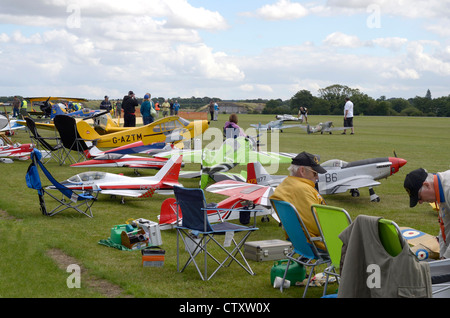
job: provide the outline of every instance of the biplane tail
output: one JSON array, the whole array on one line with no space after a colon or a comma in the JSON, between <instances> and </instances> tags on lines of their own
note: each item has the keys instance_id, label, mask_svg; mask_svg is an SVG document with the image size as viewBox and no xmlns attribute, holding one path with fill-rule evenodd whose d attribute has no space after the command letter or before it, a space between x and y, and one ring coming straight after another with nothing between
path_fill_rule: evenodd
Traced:
<instances>
[{"instance_id":1,"label":"biplane tail","mask_svg":"<svg viewBox=\"0 0 450 318\"><path fill-rule=\"evenodd\" d=\"M67 115L61 108L57 103L53 104L52 105L50 118L52 119L57 115Z\"/></svg>"}]
</instances>

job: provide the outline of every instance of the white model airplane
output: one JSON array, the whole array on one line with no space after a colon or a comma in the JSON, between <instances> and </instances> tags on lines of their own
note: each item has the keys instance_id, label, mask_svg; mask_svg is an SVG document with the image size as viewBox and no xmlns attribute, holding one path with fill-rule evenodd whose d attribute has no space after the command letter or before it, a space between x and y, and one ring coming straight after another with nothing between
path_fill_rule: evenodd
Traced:
<instances>
[{"instance_id":1,"label":"white model airplane","mask_svg":"<svg viewBox=\"0 0 450 318\"><path fill-rule=\"evenodd\" d=\"M260 124L262 123L256 124L250 124L250 126L256 128L257 131L267 131L278 130L283 133L283 129L290 128L299 127L305 129L306 126L298 124L286 125L285 126L283 122L287 120L276 120L274 121L270 121L269 123L265 124Z\"/></svg>"},{"instance_id":2,"label":"white model airplane","mask_svg":"<svg viewBox=\"0 0 450 318\"><path fill-rule=\"evenodd\" d=\"M276 119L278 120L291 121L300 121L302 120L298 117L296 117L290 114L285 114L281 115L276 115Z\"/></svg>"},{"instance_id":3,"label":"white model airplane","mask_svg":"<svg viewBox=\"0 0 450 318\"><path fill-rule=\"evenodd\" d=\"M379 196L375 194L373 187L380 184L379 180L390 176L398 172L400 168L408 162L404 159L395 157L385 157L383 158L375 158L367 159L351 162L346 162L338 159L328 160L320 165L328 172L318 175L319 180L317 184L318 190L321 195L343 193L350 190L351 195L355 197L360 195L358 188L369 187L370 199L373 202L380 202ZM274 187L283 181L286 176L273 175L269 175L260 163L253 163L248 165L247 178L247 182Z\"/></svg>"},{"instance_id":4,"label":"white model airplane","mask_svg":"<svg viewBox=\"0 0 450 318\"><path fill-rule=\"evenodd\" d=\"M94 171L84 172L71 177L65 181L60 183L71 189L85 191L100 191L101 194L107 194L117 196L125 196L141 198L146 197L152 197L154 193L163 194L173 194L173 186L183 186L178 182L178 178L181 166L182 156L174 156L161 168L155 176L145 177L131 177L110 173ZM51 185L49 189L54 188ZM124 202L122 197L122 203Z\"/></svg>"}]
</instances>

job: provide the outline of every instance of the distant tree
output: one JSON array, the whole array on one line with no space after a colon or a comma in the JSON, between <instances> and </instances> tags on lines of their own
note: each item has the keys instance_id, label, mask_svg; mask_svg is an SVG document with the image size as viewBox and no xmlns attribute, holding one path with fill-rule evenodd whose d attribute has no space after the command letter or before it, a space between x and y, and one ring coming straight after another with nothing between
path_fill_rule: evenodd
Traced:
<instances>
[{"instance_id":1,"label":"distant tree","mask_svg":"<svg viewBox=\"0 0 450 318\"><path fill-rule=\"evenodd\" d=\"M429 99L430 101L432 99L430 90L428 89L426 93L425 98Z\"/></svg>"},{"instance_id":2,"label":"distant tree","mask_svg":"<svg viewBox=\"0 0 450 318\"><path fill-rule=\"evenodd\" d=\"M291 113L294 114L298 113L298 111L301 106L308 108L310 111L312 107L315 99L311 92L307 90L299 90L290 100L290 105Z\"/></svg>"},{"instance_id":3,"label":"distant tree","mask_svg":"<svg viewBox=\"0 0 450 318\"><path fill-rule=\"evenodd\" d=\"M275 100L274 99L270 100L266 103L264 108L262 112L264 114L276 114L277 112L277 108L278 108L282 105L282 101L279 99Z\"/></svg>"}]
</instances>

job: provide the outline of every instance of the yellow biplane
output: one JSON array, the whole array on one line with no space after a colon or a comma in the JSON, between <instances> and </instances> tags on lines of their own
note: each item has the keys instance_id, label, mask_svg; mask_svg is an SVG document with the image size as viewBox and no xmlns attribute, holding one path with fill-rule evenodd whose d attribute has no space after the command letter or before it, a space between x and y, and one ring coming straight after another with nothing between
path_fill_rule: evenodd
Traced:
<instances>
[{"instance_id":1,"label":"yellow biplane","mask_svg":"<svg viewBox=\"0 0 450 318\"><path fill-rule=\"evenodd\" d=\"M142 141L144 145L160 142L168 142L178 143L184 140L188 140L202 134L209 127L208 120L198 120L191 122L177 116L169 116L156 121L144 126L134 127L125 127L126 129L119 131L101 135L90 125L85 121L81 121L77 122L77 129L81 138L96 141L96 146L100 148L104 147L109 148L123 146L135 142Z\"/></svg>"}]
</instances>

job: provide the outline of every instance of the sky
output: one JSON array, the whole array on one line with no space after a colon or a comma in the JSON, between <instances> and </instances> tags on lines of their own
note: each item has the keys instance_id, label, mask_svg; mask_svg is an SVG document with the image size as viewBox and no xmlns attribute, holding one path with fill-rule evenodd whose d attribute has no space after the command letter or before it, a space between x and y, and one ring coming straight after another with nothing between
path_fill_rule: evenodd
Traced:
<instances>
[{"instance_id":1,"label":"sky","mask_svg":"<svg viewBox=\"0 0 450 318\"><path fill-rule=\"evenodd\" d=\"M102 99L106 95L113 99L120 99L132 89L139 98L150 92L153 97L214 97L224 99L289 99L300 90L307 90L319 97L319 90L338 83L356 89L374 98L410 98L424 96L429 88L433 98L450 95L450 0L319 0L305 1L283 0L53 0L0 0L0 96L57 96Z\"/></svg>"}]
</instances>

